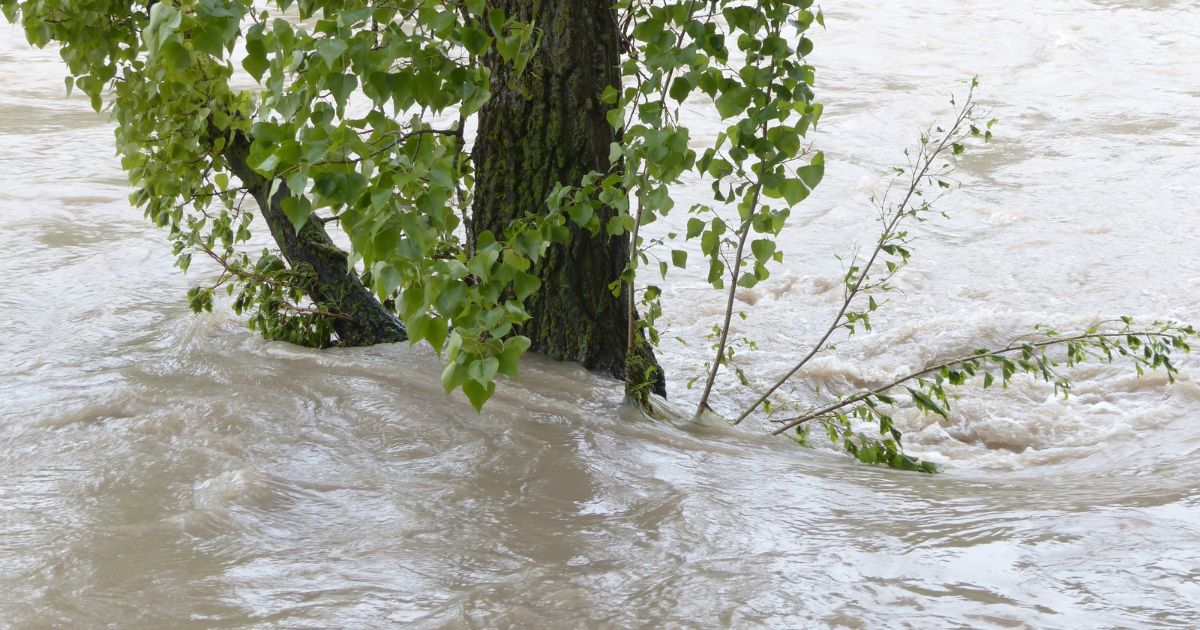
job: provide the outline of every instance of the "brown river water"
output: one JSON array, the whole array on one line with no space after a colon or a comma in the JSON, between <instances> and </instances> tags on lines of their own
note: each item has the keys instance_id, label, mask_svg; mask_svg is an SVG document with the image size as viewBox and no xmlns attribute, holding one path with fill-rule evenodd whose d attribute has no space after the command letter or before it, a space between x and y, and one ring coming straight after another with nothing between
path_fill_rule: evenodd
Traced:
<instances>
[{"instance_id":1,"label":"brown river water","mask_svg":"<svg viewBox=\"0 0 1200 630\"><path fill-rule=\"evenodd\" d=\"M480 415L439 389L437 359L425 346L315 351L262 341L227 309L199 317L188 312L183 293L212 270L178 274L162 235L129 206L107 119L65 93L56 52L29 50L16 28L0 23L0 627L293 628L409 627L696 628L1195 628L1200 622L1200 360L1185 359L1180 383L1120 366L1085 366L1072 399L1063 402L1048 386L1020 378L1008 391L964 389L952 421L902 412L910 451L944 465L944 475L926 476L867 467L825 447L802 449L752 427L729 429L643 422L621 407L619 386L572 366L533 359ZM1000 120L996 141L965 156L964 185L940 206L951 216L916 227L915 259L869 334L855 336L813 362L794 385L798 393L876 383L928 361L1017 336L1039 322L1070 329L1112 315L1200 320L1200 5L1193 0L934 0L923 2L826 2L828 30L818 34L816 56L826 117L813 142L828 153L827 181L797 212L783 238L789 256L768 282L739 297L753 307L735 331L761 342L739 362L760 388L808 348L834 313L840 268L834 257L875 234L868 197L924 125L949 113L948 97L962 79L980 75L982 101ZM666 290L668 337L662 352L674 401L684 407L697 397L684 385L701 371L721 303L696 268ZM717 407L728 414L751 396L728 378L716 390ZM700 104L688 109L702 140L718 125ZM685 208L698 186L682 186L677 205Z\"/></svg>"}]
</instances>

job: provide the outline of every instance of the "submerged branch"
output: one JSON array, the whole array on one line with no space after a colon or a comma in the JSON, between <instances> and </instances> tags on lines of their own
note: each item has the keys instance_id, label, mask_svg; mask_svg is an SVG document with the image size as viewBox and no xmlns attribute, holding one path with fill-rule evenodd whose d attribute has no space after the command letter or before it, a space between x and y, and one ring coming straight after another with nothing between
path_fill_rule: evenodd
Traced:
<instances>
[{"instance_id":1,"label":"submerged branch","mask_svg":"<svg viewBox=\"0 0 1200 630\"><path fill-rule=\"evenodd\" d=\"M895 379L887 384L850 396L799 416L779 421L784 425L772 431L772 435L778 435L815 419L826 417L858 403L869 403L871 398L880 396L913 380L969 365L971 376L975 373L974 366L985 360L995 361L1012 354L1021 353L1025 359L1032 358L1033 351L1061 345L1076 346L1084 343L1108 352L1115 345L1121 355L1132 356L1126 348L1120 344L1121 340L1139 339L1169 341L1172 346L1188 350L1183 338L1195 332L1189 327L1165 326L1157 331L1121 331L1105 332L1091 331L1073 336L1048 339L1032 343L1015 344L998 350L985 350L925 367ZM1174 368L1165 358L1158 362L1151 357L1132 357L1140 365L1151 361L1151 367L1165 364L1169 372L1174 373ZM1035 360L1044 377L1055 374L1045 363ZM1011 374L1006 372L1003 378L1006 384ZM942 409L934 407L934 411L945 415ZM1028 373L1034 369L1022 366ZM1135 348L1141 343L1128 343ZM990 378L984 382L990 384Z\"/></svg>"}]
</instances>

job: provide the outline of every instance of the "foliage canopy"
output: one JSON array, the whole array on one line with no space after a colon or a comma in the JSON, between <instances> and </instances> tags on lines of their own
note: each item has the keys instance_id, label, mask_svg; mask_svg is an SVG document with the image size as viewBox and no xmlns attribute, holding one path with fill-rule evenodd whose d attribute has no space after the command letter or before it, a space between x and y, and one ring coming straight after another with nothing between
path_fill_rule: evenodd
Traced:
<instances>
[{"instance_id":1,"label":"foliage canopy","mask_svg":"<svg viewBox=\"0 0 1200 630\"><path fill-rule=\"evenodd\" d=\"M473 176L466 130L492 91L486 56L498 56L515 68L516 81L540 40L538 24L522 24L485 0L364 2L183 0L140 4L69 0L3 1L5 16L23 24L32 44L58 43L71 74L67 85L85 91L98 111L110 99L122 163L136 189L131 199L156 224L166 228L184 271L197 253L217 261L224 271L215 285L195 288L188 298L197 310L211 309L214 289L224 286L236 311L250 313L250 325L268 337L313 345L336 343L336 319L354 315L304 298L314 270L287 264L273 248L250 252L254 214L247 197L267 206L275 195L294 230L335 220L349 238L349 257L379 301L394 307L412 342L426 341L447 358L446 389L462 388L478 407L491 394L495 373L513 375L528 343L512 331L527 318L521 301L541 286L529 269L551 244L568 239L567 222L620 236L672 210L668 186L690 171L710 178L716 203L737 207L738 218L727 223L710 205L693 208L687 237L700 237L714 287L723 285L729 244L737 243L734 268L746 263L752 272L733 274L742 287L766 278L768 262L782 258L771 238L782 228L790 207L802 201L824 173L821 154L809 156L801 140L822 113L811 92L815 69L805 61L813 46L806 29L824 20L810 0L615 2L627 51L622 68L626 86L610 86L601 96L622 139L613 145L611 170L562 186L549 200L549 211L536 208L505 231L465 243L460 229L471 202ZM729 127L699 153L678 117L679 104L698 92L706 96ZM621 282L631 283L649 248L637 247ZM651 331L658 308L652 303L640 324ZM667 255L676 266L686 265L686 252L678 248ZM598 205L619 211L600 226ZM653 303L658 291L652 287L641 294Z\"/></svg>"}]
</instances>

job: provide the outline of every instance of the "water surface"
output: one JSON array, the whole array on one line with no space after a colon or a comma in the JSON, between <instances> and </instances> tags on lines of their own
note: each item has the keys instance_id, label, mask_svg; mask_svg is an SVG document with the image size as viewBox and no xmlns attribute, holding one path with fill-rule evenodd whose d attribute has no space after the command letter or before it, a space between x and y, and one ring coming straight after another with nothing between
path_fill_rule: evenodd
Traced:
<instances>
[{"instance_id":1,"label":"water surface","mask_svg":"<svg viewBox=\"0 0 1200 630\"><path fill-rule=\"evenodd\" d=\"M313 351L260 340L227 310L194 317L182 297L211 270L177 274L163 236L130 208L106 118L63 94L63 68L52 51L30 51L17 30L0 24L0 594L0 626L25 627L676 627L869 627L1190 628L1200 623L1200 383L1191 375L1170 387L1160 375L1138 379L1125 367L1085 366L1073 398L1063 402L1047 386L1020 379L1007 391L965 391L952 420L901 413L911 451L945 465L945 475L923 476L861 466L832 450L803 450L759 433L647 424L622 411L618 386L571 366L532 359L481 416L440 391L436 356L420 346ZM996 143L968 154L961 189L942 204L951 217L917 227L916 257L869 335L859 335L813 362L795 391L869 384L931 360L1014 337L1040 322L1070 329L1113 314L1200 321L1200 214L1196 180L1200 148L1200 9L1193 1L949 0L911 3L850 1L829 4L816 55L827 116L814 140L830 159L827 179L783 235L789 257L771 279L740 298L754 307L736 331L762 343L740 361L754 384L768 383L819 335L839 300L837 255L874 237L869 195L924 125L945 116L959 81L979 74L984 104L1001 120ZM721 304L696 275L679 277L666 293L669 333L664 355L674 399L686 406ZM718 408L728 413L749 397L730 381L717 389ZM717 125L699 105L689 108L701 138L716 135Z\"/></svg>"}]
</instances>

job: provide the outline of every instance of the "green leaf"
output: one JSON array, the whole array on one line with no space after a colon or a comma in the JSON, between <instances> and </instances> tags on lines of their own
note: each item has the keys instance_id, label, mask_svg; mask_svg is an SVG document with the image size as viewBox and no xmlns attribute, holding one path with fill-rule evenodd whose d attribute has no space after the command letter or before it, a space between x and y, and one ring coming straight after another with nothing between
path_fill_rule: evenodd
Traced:
<instances>
[{"instance_id":1,"label":"green leaf","mask_svg":"<svg viewBox=\"0 0 1200 630\"><path fill-rule=\"evenodd\" d=\"M410 344L415 344L426 338L431 319L425 315L411 318L404 322L408 336L408 340Z\"/></svg>"},{"instance_id":2,"label":"green leaf","mask_svg":"<svg viewBox=\"0 0 1200 630\"><path fill-rule=\"evenodd\" d=\"M254 169L261 174L268 177L273 175L280 161L278 153L273 153L268 155L254 166Z\"/></svg>"},{"instance_id":3,"label":"green leaf","mask_svg":"<svg viewBox=\"0 0 1200 630\"><path fill-rule=\"evenodd\" d=\"M186 69L191 66L191 54L183 45L176 41L172 40L167 40L162 46L160 50L160 54L166 66L174 70L179 71Z\"/></svg>"},{"instance_id":4,"label":"green leaf","mask_svg":"<svg viewBox=\"0 0 1200 630\"><path fill-rule=\"evenodd\" d=\"M436 14L433 19L428 22L434 32L441 33L446 29L457 21L457 14L452 10L448 10Z\"/></svg>"},{"instance_id":5,"label":"green leaf","mask_svg":"<svg viewBox=\"0 0 1200 630\"><path fill-rule=\"evenodd\" d=\"M750 89L739 85L724 92L715 101L716 107L722 119L726 119L742 113L748 108L752 99L752 93Z\"/></svg>"},{"instance_id":6,"label":"green leaf","mask_svg":"<svg viewBox=\"0 0 1200 630\"><path fill-rule=\"evenodd\" d=\"M784 181L778 189L778 194L783 197L786 202L789 206L794 206L802 202L808 197L810 190L799 178L789 178Z\"/></svg>"},{"instance_id":7,"label":"green leaf","mask_svg":"<svg viewBox=\"0 0 1200 630\"><path fill-rule=\"evenodd\" d=\"M460 34L460 40L465 48L473 55L482 55L488 48L491 44L492 38L485 32L481 29L474 27L464 27Z\"/></svg>"},{"instance_id":8,"label":"green leaf","mask_svg":"<svg viewBox=\"0 0 1200 630\"><path fill-rule=\"evenodd\" d=\"M490 90L486 85L478 86L472 83L468 83L464 85L464 93L460 109L461 114L465 116L469 116L479 110L489 101L492 96Z\"/></svg>"},{"instance_id":9,"label":"green leaf","mask_svg":"<svg viewBox=\"0 0 1200 630\"><path fill-rule=\"evenodd\" d=\"M358 81L356 76L352 74L335 74L327 77L326 84L333 95L338 106L338 112L344 110L350 95L358 85Z\"/></svg>"},{"instance_id":10,"label":"green leaf","mask_svg":"<svg viewBox=\"0 0 1200 630\"><path fill-rule=\"evenodd\" d=\"M778 126L768 130L767 137L768 141L779 151L789 157L794 156L800 151L801 145L800 136L795 129L784 126Z\"/></svg>"},{"instance_id":11,"label":"green leaf","mask_svg":"<svg viewBox=\"0 0 1200 630\"><path fill-rule=\"evenodd\" d=\"M757 261L761 263L766 263L774 253L776 248L776 243L770 239L757 239L751 243L751 249Z\"/></svg>"},{"instance_id":12,"label":"green leaf","mask_svg":"<svg viewBox=\"0 0 1200 630\"><path fill-rule=\"evenodd\" d=\"M947 412L935 401L923 392L912 388L905 387L914 401L923 411L931 411L941 416L946 419L949 419Z\"/></svg>"},{"instance_id":13,"label":"green leaf","mask_svg":"<svg viewBox=\"0 0 1200 630\"><path fill-rule=\"evenodd\" d=\"M444 367L440 379L445 393L448 394L461 385L465 383L468 379L465 366L451 359Z\"/></svg>"},{"instance_id":14,"label":"green leaf","mask_svg":"<svg viewBox=\"0 0 1200 630\"><path fill-rule=\"evenodd\" d=\"M440 356L449 332L449 323L444 317L432 316L429 321L429 325L425 335L425 338L430 345Z\"/></svg>"},{"instance_id":15,"label":"green leaf","mask_svg":"<svg viewBox=\"0 0 1200 630\"><path fill-rule=\"evenodd\" d=\"M247 56L243 60L243 68L257 81L261 81L264 74L270 65L266 55L266 50L261 39L253 39L247 38L246 43ZM160 4L154 6L162 6L162 2Z\"/></svg>"},{"instance_id":16,"label":"green leaf","mask_svg":"<svg viewBox=\"0 0 1200 630\"><path fill-rule=\"evenodd\" d=\"M719 251L720 241L719 235L714 230L706 230L701 237L701 248L703 255L711 257L715 257Z\"/></svg>"},{"instance_id":17,"label":"green leaf","mask_svg":"<svg viewBox=\"0 0 1200 630\"><path fill-rule=\"evenodd\" d=\"M605 87L601 95L600 100L603 103L609 105L615 105L618 101L620 97L620 92L613 86L610 85Z\"/></svg>"},{"instance_id":18,"label":"green leaf","mask_svg":"<svg viewBox=\"0 0 1200 630\"><path fill-rule=\"evenodd\" d=\"M181 14L175 6L168 2L160 2L151 7L149 22L143 35L147 49L152 57L156 54L166 40L177 30L181 23Z\"/></svg>"},{"instance_id":19,"label":"green leaf","mask_svg":"<svg viewBox=\"0 0 1200 630\"><path fill-rule=\"evenodd\" d=\"M317 52L325 62L328 68L332 70L336 61L347 51L348 47L347 43L340 39L325 38L317 42L315 46Z\"/></svg>"},{"instance_id":20,"label":"green leaf","mask_svg":"<svg viewBox=\"0 0 1200 630\"><path fill-rule=\"evenodd\" d=\"M629 227L627 223L631 223L631 219L626 215L622 215L618 214L610 218L606 224L606 233L610 236L620 236L626 232Z\"/></svg>"},{"instance_id":21,"label":"green leaf","mask_svg":"<svg viewBox=\"0 0 1200 630\"><path fill-rule=\"evenodd\" d=\"M494 394L496 387L495 382L490 382L485 385L480 384L474 380L467 380L462 385L462 390L478 413L481 411L483 406L490 397Z\"/></svg>"},{"instance_id":22,"label":"green leaf","mask_svg":"<svg viewBox=\"0 0 1200 630\"><path fill-rule=\"evenodd\" d=\"M693 89L693 84L686 76L680 76L675 78L670 87L669 93L670 97L677 101L681 102L685 100Z\"/></svg>"},{"instance_id":23,"label":"green leaf","mask_svg":"<svg viewBox=\"0 0 1200 630\"><path fill-rule=\"evenodd\" d=\"M527 337L521 336L514 336L505 340L503 349L498 358L499 362L498 372L512 378L517 378L520 359L530 346L531 342Z\"/></svg>"},{"instance_id":24,"label":"green leaf","mask_svg":"<svg viewBox=\"0 0 1200 630\"><path fill-rule=\"evenodd\" d=\"M190 41L197 51L209 54L215 57L221 57L224 51L226 39L222 29L217 24L201 24L200 26L192 30L190 34Z\"/></svg>"},{"instance_id":25,"label":"green leaf","mask_svg":"<svg viewBox=\"0 0 1200 630\"><path fill-rule=\"evenodd\" d=\"M298 232L307 222L309 218L313 213L313 209L307 198L290 196L285 198L281 201L281 207L284 213L292 224L293 228Z\"/></svg>"},{"instance_id":26,"label":"green leaf","mask_svg":"<svg viewBox=\"0 0 1200 630\"><path fill-rule=\"evenodd\" d=\"M671 256L673 265L679 268L685 268L687 263L688 254L686 251L677 249L672 251Z\"/></svg>"},{"instance_id":27,"label":"green leaf","mask_svg":"<svg viewBox=\"0 0 1200 630\"><path fill-rule=\"evenodd\" d=\"M805 185L810 191L814 190L823 179L824 171L824 165L823 154L819 153L814 158L811 164L797 169L797 176Z\"/></svg>"},{"instance_id":28,"label":"green leaf","mask_svg":"<svg viewBox=\"0 0 1200 630\"><path fill-rule=\"evenodd\" d=\"M537 276L526 273L521 273L514 282L514 286L517 299L523 301L541 288L542 282Z\"/></svg>"},{"instance_id":29,"label":"green leaf","mask_svg":"<svg viewBox=\"0 0 1200 630\"><path fill-rule=\"evenodd\" d=\"M472 361L468 367L468 376L481 384L488 384L493 380L498 370L500 363L498 359L494 357L488 357Z\"/></svg>"},{"instance_id":30,"label":"green leaf","mask_svg":"<svg viewBox=\"0 0 1200 630\"><path fill-rule=\"evenodd\" d=\"M718 257L714 257L710 259L710 267L707 281L716 288L720 288L724 285L723 276L725 269L724 262Z\"/></svg>"}]
</instances>

